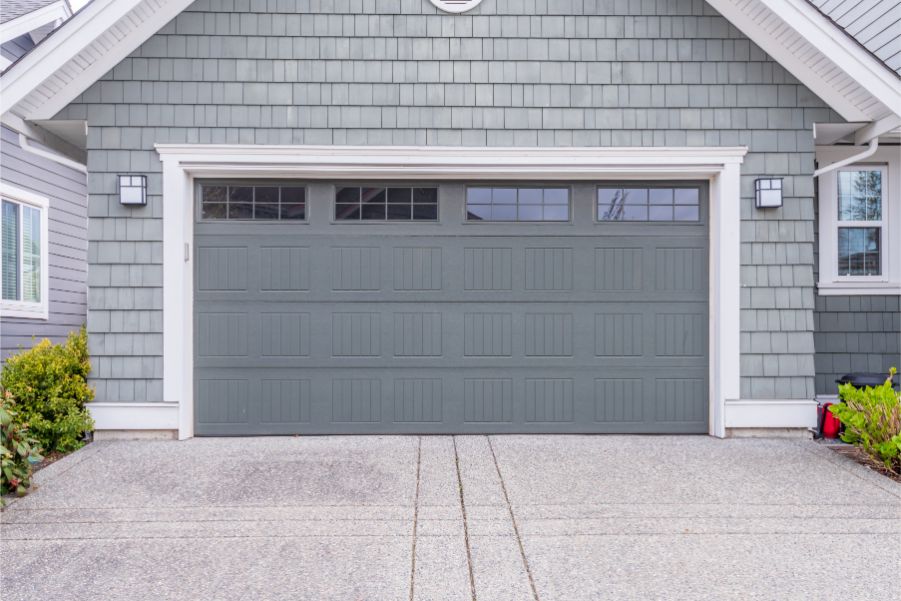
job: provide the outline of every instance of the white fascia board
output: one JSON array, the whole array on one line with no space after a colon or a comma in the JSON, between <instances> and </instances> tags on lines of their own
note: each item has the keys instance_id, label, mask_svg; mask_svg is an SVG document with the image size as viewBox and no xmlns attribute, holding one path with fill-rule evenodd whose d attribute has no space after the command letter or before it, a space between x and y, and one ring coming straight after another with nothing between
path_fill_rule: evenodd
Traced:
<instances>
[{"instance_id":1,"label":"white fascia board","mask_svg":"<svg viewBox=\"0 0 901 601\"><path fill-rule=\"evenodd\" d=\"M27 120L38 120L51 118L191 4L192 0L159 0L151 5L144 0L93 0L42 43L3 73L0 84L5 93L0 98L0 114L6 113L122 19L144 4L155 7L149 18L132 17L141 23L138 29L131 31L86 68L75 78L68 81L57 90L49 100L36 109L20 116Z\"/></svg>"},{"instance_id":2,"label":"white fascia board","mask_svg":"<svg viewBox=\"0 0 901 601\"><path fill-rule=\"evenodd\" d=\"M58 0L58 1L18 17L0 25L0 43L5 43L22 35L30 33L43 26L60 20L64 20L70 17L72 13L66 0Z\"/></svg>"},{"instance_id":3,"label":"white fascia board","mask_svg":"<svg viewBox=\"0 0 901 601\"><path fill-rule=\"evenodd\" d=\"M867 51L860 47L833 23L803 0L750 0L755 6L769 11L818 50L840 69L860 84L872 96L891 110L897 112L901 106L901 80ZM774 34L772 25L765 26L749 18L744 9L749 1L727 0L706 0L709 4L840 114L848 121L871 121L884 115L868 114L845 96L842 91L828 84L790 49L785 47Z\"/></svg>"}]
</instances>

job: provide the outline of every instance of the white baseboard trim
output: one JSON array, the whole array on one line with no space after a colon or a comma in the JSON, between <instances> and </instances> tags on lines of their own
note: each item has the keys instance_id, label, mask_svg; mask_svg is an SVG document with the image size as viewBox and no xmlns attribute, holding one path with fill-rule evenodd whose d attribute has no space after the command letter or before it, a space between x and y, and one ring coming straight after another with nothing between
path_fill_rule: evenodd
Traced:
<instances>
[{"instance_id":1,"label":"white baseboard trim","mask_svg":"<svg viewBox=\"0 0 901 601\"><path fill-rule=\"evenodd\" d=\"M86 404L95 422L95 430L178 430L178 404L162 402L157 403L139 402L94 402Z\"/></svg>"},{"instance_id":2,"label":"white baseboard trim","mask_svg":"<svg viewBox=\"0 0 901 601\"><path fill-rule=\"evenodd\" d=\"M813 400L753 400L741 400L725 401L725 428L808 428L815 427L817 422L817 402Z\"/></svg>"}]
</instances>

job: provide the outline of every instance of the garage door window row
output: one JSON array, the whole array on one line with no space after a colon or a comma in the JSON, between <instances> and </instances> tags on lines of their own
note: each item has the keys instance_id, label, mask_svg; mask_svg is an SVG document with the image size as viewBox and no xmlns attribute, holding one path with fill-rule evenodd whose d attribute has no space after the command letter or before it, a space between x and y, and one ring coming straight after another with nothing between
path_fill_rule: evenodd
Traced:
<instances>
[{"instance_id":1,"label":"garage door window row","mask_svg":"<svg viewBox=\"0 0 901 601\"><path fill-rule=\"evenodd\" d=\"M306 219L306 188L297 184L281 185L248 185L202 185L201 190L201 217L205 220L250 220L259 221L298 220L302 221Z\"/></svg>"},{"instance_id":2,"label":"garage door window row","mask_svg":"<svg viewBox=\"0 0 901 601\"><path fill-rule=\"evenodd\" d=\"M644 187L622 186L602 186L597 189L597 221L699 222L700 218L700 196L698 187Z\"/></svg>"},{"instance_id":3,"label":"garage door window row","mask_svg":"<svg viewBox=\"0 0 901 601\"><path fill-rule=\"evenodd\" d=\"M438 188L417 187L336 187L334 220L343 222L352 221L438 221Z\"/></svg>"}]
</instances>

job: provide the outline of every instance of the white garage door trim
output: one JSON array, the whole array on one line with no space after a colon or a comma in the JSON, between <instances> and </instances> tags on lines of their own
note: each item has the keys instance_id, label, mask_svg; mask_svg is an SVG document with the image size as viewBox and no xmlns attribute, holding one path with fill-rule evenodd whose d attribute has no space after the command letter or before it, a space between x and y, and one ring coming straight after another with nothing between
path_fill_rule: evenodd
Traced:
<instances>
[{"instance_id":1,"label":"white garage door trim","mask_svg":"<svg viewBox=\"0 0 901 601\"><path fill-rule=\"evenodd\" d=\"M194 145L156 145L163 164L163 324L164 401L178 404L178 433L180 440L194 436L193 354L193 270L191 264L193 245L193 181L199 177L289 177L311 179L445 179L542 180L604 179L706 179L710 181L710 397L709 434L724 437L726 402L739 400L740 382L739 308L740 304L740 165L748 149L744 147L652 148L505 148Z\"/></svg>"}]
</instances>

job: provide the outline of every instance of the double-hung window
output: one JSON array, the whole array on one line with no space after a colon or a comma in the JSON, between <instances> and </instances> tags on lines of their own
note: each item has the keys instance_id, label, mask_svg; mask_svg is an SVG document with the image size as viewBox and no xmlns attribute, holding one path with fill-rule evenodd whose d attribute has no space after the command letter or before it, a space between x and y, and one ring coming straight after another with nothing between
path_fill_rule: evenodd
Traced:
<instances>
[{"instance_id":1,"label":"double-hung window","mask_svg":"<svg viewBox=\"0 0 901 601\"><path fill-rule=\"evenodd\" d=\"M901 223L901 211L896 180L898 165L890 160L888 165L876 164L854 164L823 175L819 179L818 208L819 232L819 277L818 288L820 294L897 294L901 287L901 260L897 237Z\"/></svg>"},{"instance_id":2,"label":"double-hung window","mask_svg":"<svg viewBox=\"0 0 901 601\"><path fill-rule=\"evenodd\" d=\"M26 191L3 185L0 190L0 265L2 276L2 301L0 307L4 316L47 319L48 315L48 257L47 222L48 200Z\"/></svg>"}]
</instances>

